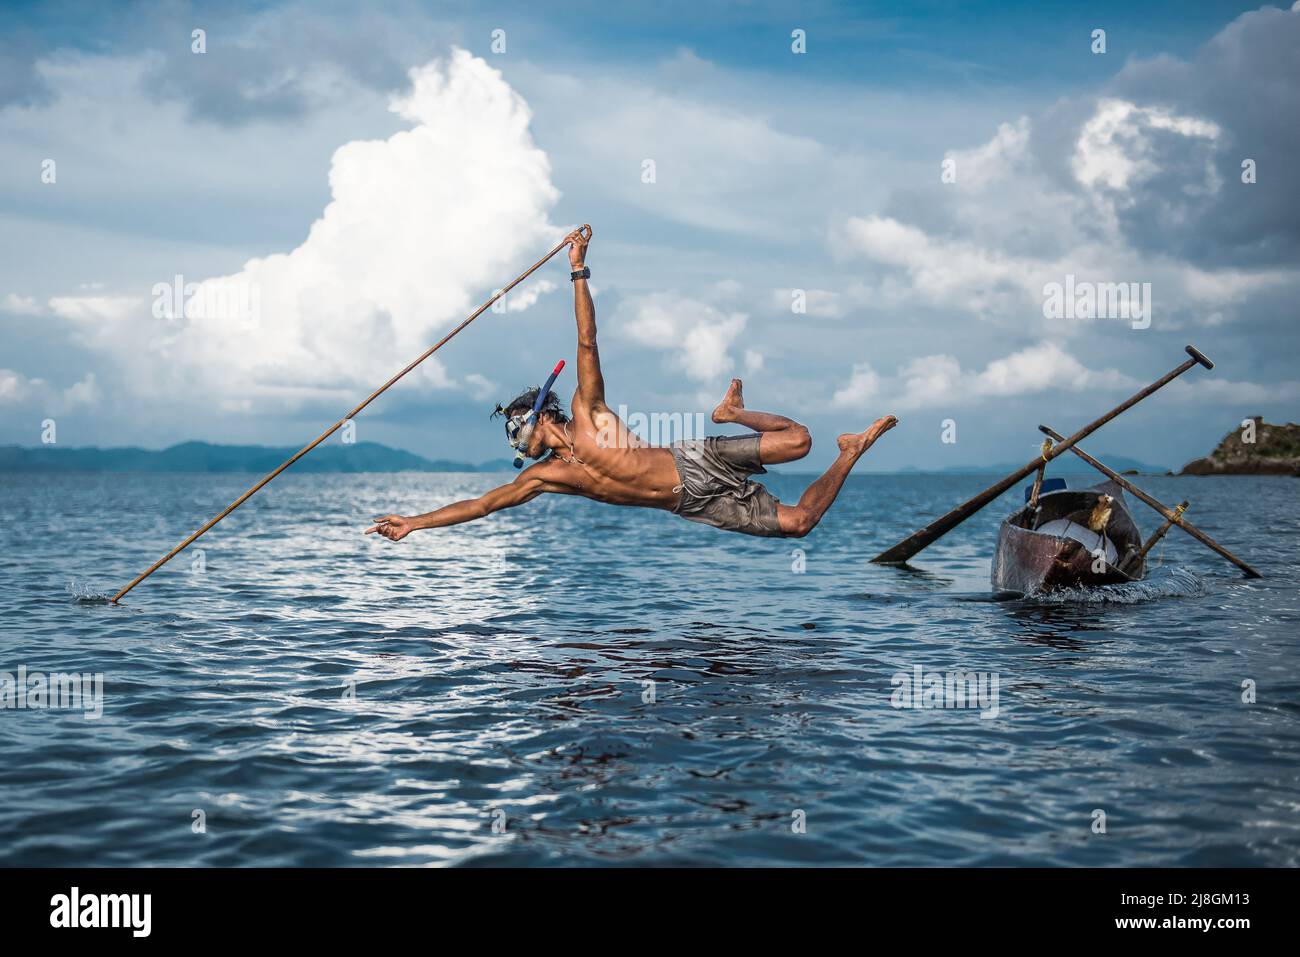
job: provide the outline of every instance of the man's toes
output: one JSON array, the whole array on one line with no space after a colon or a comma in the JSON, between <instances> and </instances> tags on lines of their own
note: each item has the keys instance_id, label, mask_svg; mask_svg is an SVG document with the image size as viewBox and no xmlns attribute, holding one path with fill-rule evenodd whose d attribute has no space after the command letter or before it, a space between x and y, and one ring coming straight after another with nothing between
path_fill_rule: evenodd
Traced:
<instances>
[{"instance_id":1,"label":"man's toes","mask_svg":"<svg viewBox=\"0 0 1300 957\"><path fill-rule=\"evenodd\" d=\"M878 437L891 429L897 425L898 421L896 417L892 415L887 415L877 420L866 432L873 437Z\"/></svg>"}]
</instances>

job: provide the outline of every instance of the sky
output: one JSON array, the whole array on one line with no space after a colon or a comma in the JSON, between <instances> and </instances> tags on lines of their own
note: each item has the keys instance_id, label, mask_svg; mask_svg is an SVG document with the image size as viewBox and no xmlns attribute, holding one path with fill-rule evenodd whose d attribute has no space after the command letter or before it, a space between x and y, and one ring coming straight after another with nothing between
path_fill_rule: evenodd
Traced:
<instances>
[{"instance_id":1,"label":"sky","mask_svg":"<svg viewBox=\"0 0 1300 957\"><path fill-rule=\"evenodd\" d=\"M901 422L863 461L870 469L935 468L1027 460L1038 446L1040 422L1068 434L1178 364L1192 342L1217 364L1193 371L1106 427L1087 447L1175 468L1209 450L1248 415L1292 422L1300 405L1296 318L1300 282L1300 6L1230 3L567 4L560 10L527 3L6 3L0 20L0 444L161 448L184 440L302 446L580 224L593 224L590 263L609 405L629 414L706 417L734 375L744 378L748 406L792 415L813 430L809 469L830 463L838 435L892 412ZM354 436L435 457L480 462L510 453L490 411L574 355L572 297L562 254L365 411ZM1132 289L1134 308L1087 308L1090 290ZM1053 309L1053 290L1068 290L1079 309Z\"/></svg>"}]
</instances>

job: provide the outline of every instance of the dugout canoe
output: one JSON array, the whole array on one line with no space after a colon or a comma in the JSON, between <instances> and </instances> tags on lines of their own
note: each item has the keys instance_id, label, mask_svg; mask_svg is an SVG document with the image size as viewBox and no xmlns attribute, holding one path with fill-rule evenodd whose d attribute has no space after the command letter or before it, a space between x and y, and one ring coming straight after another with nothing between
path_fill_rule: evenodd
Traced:
<instances>
[{"instance_id":1,"label":"dugout canoe","mask_svg":"<svg viewBox=\"0 0 1300 957\"><path fill-rule=\"evenodd\" d=\"M1040 495L1037 510L1030 503L1008 516L1000 526L990 581L995 591L1028 595L1064 588L1087 587L1134 582L1146 576L1145 558L1139 557L1143 539L1130 511L1122 488L1112 480L1089 488L1053 491ZM1112 497L1110 518L1101 536L1088 528L1088 520L1103 493Z\"/></svg>"}]
</instances>

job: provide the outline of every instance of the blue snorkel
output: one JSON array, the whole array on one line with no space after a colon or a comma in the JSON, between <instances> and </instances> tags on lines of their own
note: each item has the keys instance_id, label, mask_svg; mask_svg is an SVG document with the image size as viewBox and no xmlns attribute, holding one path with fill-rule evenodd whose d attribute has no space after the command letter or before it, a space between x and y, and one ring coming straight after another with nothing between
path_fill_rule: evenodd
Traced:
<instances>
[{"instance_id":1,"label":"blue snorkel","mask_svg":"<svg viewBox=\"0 0 1300 957\"><path fill-rule=\"evenodd\" d=\"M527 445L541 409L544 404L553 384L565 365L565 360L560 360L540 390L532 408L522 426L515 446L517 450L513 463L516 469L521 468L525 457Z\"/></svg>"}]
</instances>

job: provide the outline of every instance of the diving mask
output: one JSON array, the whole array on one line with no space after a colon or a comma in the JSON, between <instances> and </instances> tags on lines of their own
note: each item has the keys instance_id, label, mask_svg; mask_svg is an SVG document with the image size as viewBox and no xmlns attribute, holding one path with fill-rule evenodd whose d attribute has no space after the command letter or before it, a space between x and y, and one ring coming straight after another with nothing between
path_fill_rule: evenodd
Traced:
<instances>
[{"instance_id":1,"label":"diving mask","mask_svg":"<svg viewBox=\"0 0 1300 957\"><path fill-rule=\"evenodd\" d=\"M540 390L532 408L529 412L508 417L505 426L508 444L517 451L513 463L515 468L521 468L539 413L553 384L565 365L565 360L560 360Z\"/></svg>"}]
</instances>

